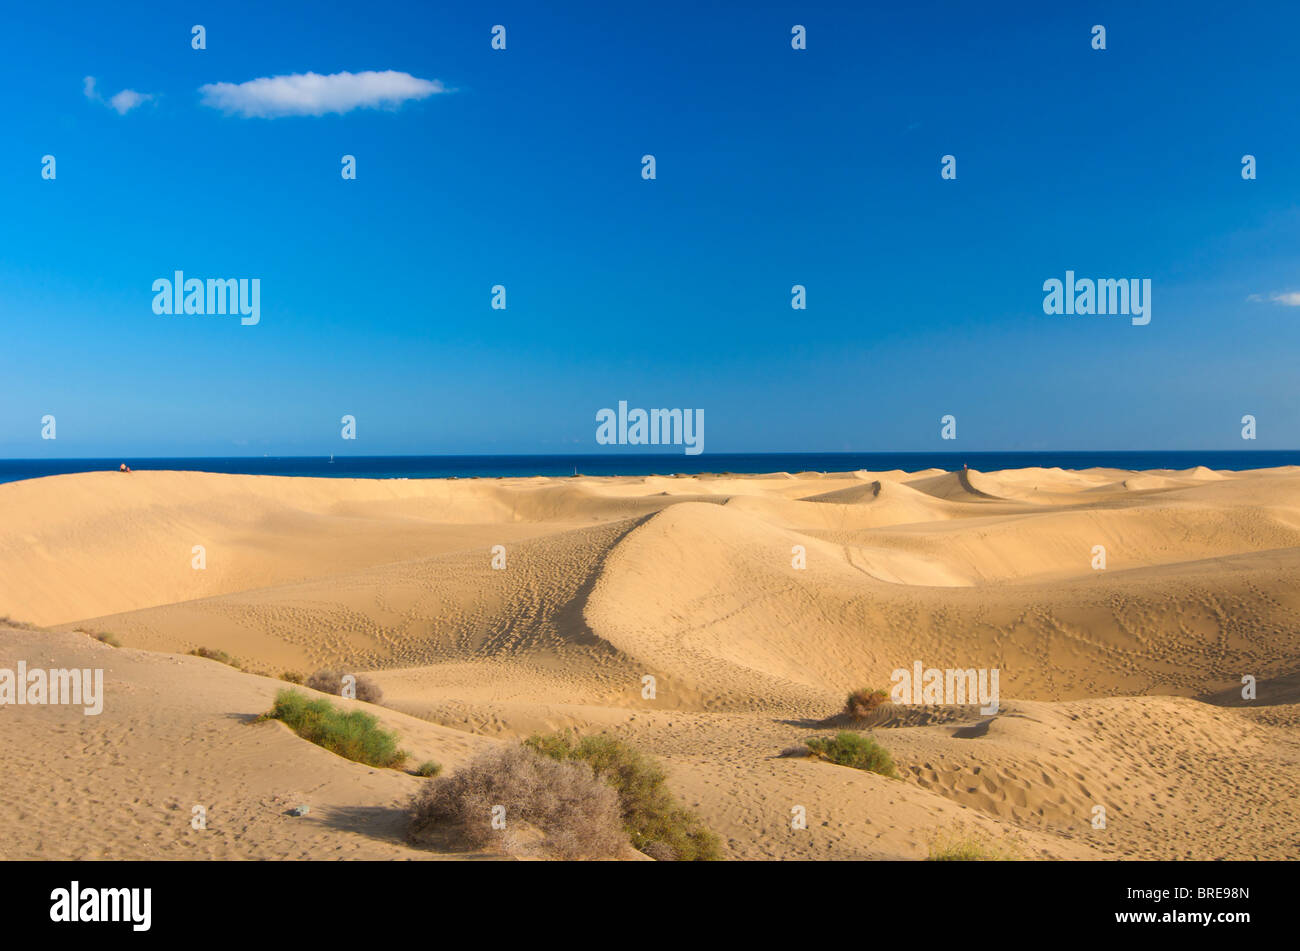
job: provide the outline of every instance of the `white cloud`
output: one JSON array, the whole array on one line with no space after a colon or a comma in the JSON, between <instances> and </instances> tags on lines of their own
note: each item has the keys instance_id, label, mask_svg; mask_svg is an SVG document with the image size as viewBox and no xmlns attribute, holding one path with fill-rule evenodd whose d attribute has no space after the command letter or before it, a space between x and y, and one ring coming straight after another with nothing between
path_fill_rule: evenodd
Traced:
<instances>
[{"instance_id":1,"label":"white cloud","mask_svg":"<svg viewBox=\"0 0 1300 951\"><path fill-rule=\"evenodd\" d=\"M1291 291L1291 292L1272 293L1266 297L1264 295L1256 293L1249 294L1246 299L1249 302L1262 303L1268 301L1279 305L1291 307L1300 307L1300 292Z\"/></svg>"},{"instance_id":2,"label":"white cloud","mask_svg":"<svg viewBox=\"0 0 1300 951\"><path fill-rule=\"evenodd\" d=\"M152 94L142 93L129 89L125 89L112 96L106 101L98 91L96 79L92 76L86 76L83 80L83 91L85 96L93 101L101 103L113 109L122 115L142 104L157 98Z\"/></svg>"},{"instance_id":3,"label":"white cloud","mask_svg":"<svg viewBox=\"0 0 1300 951\"><path fill-rule=\"evenodd\" d=\"M406 101L423 99L447 91L441 81L420 79L404 72L388 71L343 72L327 75L312 73L264 77L237 84L222 82L201 86L202 104L245 117L321 116L330 113L342 114L358 108L397 108Z\"/></svg>"},{"instance_id":4,"label":"white cloud","mask_svg":"<svg viewBox=\"0 0 1300 951\"><path fill-rule=\"evenodd\" d=\"M146 94L127 89L121 91L110 98L108 102L119 114L124 114L139 105L155 98L152 94Z\"/></svg>"}]
</instances>

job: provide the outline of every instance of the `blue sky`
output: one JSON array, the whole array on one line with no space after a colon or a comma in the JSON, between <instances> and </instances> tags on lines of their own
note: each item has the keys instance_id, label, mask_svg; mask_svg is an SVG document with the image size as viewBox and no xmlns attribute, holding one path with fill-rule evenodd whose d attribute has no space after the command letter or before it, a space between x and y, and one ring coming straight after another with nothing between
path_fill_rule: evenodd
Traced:
<instances>
[{"instance_id":1,"label":"blue sky","mask_svg":"<svg viewBox=\"0 0 1300 951\"><path fill-rule=\"evenodd\" d=\"M0 237L0 457L595 451L595 411L616 404L704 409L707 452L804 450L1267 449L1300 444L1299 307L1272 300L1300 290L1300 129L1293 120L1300 68L1292 47L1300 16L1293 4L732 4L387 4L263 3L15 6L0 33L0 74L11 91L0 163L5 221ZM245 117L205 103L201 86L271 77L394 70L447 89L391 108L356 108L342 114ZM1150 278L1153 321L1044 315L1042 282L1071 270L1095 278ZM261 321L153 314L151 283L180 269L189 277L261 279ZM152 97L122 113L109 100L124 89ZM940 441L940 416L958 417L958 443ZM1258 418L1257 442L1239 439L1243 414ZM340 440L342 415L357 417L358 440ZM808 49L791 50L791 25L807 26ZM1241 156L1257 156L1258 180L1242 181ZM790 309L794 283L807 286L808 310ZM655 154L658 179L642 181L640 157ZM357 156L357 180L341 179L341 155ZM507 287L507 310L490 309L490 287ZM957 180L940 179L942 155L956 155ZM207 50L191 50L191 25L206 26ZM1092 24L1106 25L1107 50L1091 49ZM506 25L507 50L490 49L490 29ZM57 440L40 439L43 415L57 417ZM41 179L43 155L55 155L57 179Z\"/></svg>"}]
</instances>

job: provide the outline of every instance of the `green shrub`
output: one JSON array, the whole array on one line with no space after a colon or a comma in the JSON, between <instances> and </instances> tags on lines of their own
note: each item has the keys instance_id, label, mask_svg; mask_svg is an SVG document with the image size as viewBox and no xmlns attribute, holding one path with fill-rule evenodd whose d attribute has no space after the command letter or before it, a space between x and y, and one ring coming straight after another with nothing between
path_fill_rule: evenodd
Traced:
<instances>
[{"instance_id":1,"label":"green shrub","mask_svg":"<svg viewBox=\"0 0 1300 951\"><path fill-rule=\"evenodd\" d=\"M842 731L836 737L812 738L804 742L814 756L836 764L873 772L890 777L896 777L896 770L890 754L870 737L857 733Z\"/></svg>"},{"instance_id":2,"label":"green shrub","mask_svg":"<svg viewBox=\"0 0 1300 951\"><path fill-rule=\"evenodd\" d=\"M310 699L295 690L281 690L277 695L272 710L260 719L280 719L293 729L298 735L343 757L371 766L396 768L404 764L409 754L397 748L396 735L379 727L376 718L362 710L342 711L324 698Z\"/></svg>"},{"instance_id":3,"label":"green shrub","mask_svg":"<svg viewBox=\"0 0 1300 951\"><path fill-rule=\"evenodd\" d=\"M416 775L423 777L433 777L439 775L442 770L442 765L434 761L430 760L422 763L415 770Z\"/></svg>"},{"instance_id":4,"label":"green shrub","mask_svg":"<svg viewBox=\"0 0 1300 951\"><path fill-rule=\"evenodd\" d=\"M586 763L617 791L624 826L634 847L655 858L683 861L713 861L722 857L719 839L692 813L678 805L668 788L664 771L653 759L612 737L597 735L580 738L571 733L535 734L524 745L555 760L578 760Z\"/></svg>"}]
</instances>

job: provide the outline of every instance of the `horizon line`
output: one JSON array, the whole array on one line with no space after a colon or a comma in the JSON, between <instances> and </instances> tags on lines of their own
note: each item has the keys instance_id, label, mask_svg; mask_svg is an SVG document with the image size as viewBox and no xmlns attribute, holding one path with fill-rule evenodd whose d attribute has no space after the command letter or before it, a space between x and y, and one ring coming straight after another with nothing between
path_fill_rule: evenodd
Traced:
<instances>
[{"instance_id":1,"label":"horizon line","mask_svg":"<svg viewBox=\"0 0 1300 951\"><path fill-rule=\"evenodd\" d=\"M332 453L290 455L269 454L249 455L163 455L0 457L0 464L14 462L52 463L57 462L135 460L227 460L296 459L309 460L333 458L358 459L485 458L554 458L561 457L584 458L684 458L681 452L604 451L591 452L477 452L342 454ZM933 450L752 450L704 453L689 458L698 459L702 457L823 455L830 456L905 455L915 456L994 455L1084 455L1095 454L1128 455L1189 454L1222 455L1248 453L1300 453L1298 448L1219 449L1055 449Z\"/></svg>"}]
</instances>

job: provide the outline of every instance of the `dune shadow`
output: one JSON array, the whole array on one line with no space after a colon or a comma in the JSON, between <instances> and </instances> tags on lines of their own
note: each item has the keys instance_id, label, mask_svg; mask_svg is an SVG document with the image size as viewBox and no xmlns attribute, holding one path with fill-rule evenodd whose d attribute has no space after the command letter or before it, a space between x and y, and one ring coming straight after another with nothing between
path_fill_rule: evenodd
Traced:
<instances>
[{"instance_id":1,"label":"dune shadow","mask_svg":"<svg viewBox=\"0 0 1300 951\"><path fill-rule=\"evenodd\" d=\"M970 726L957 727L951 735L955 738L970 739L983 737L987 734L992 723L996 717L989 717L989 718Z\"/></svg>"},{"instance_id":2,"label":"dune shadow","mask_svg":"<svg viewBox=\"0 0 1300 951\"><path fill-rule=\"evenodd\" d=\"M787 725L808 729L860 730L893 725L892 721L897 718L896 710L890 705L882 705L866 717L854 717L846 713L841 713L820 719L806 718L779 719L775 721Z\"/></svg>"},{"instance_id":3,"label":"dune shadow","mask_svg":"<svg viewBox=\"0 0 1300 951\"><path fill-rule=\"evenodd\" d=\"M1300 702L1300 671L1277 677L1257 680L1255 687L1255 700L1248 700L1242 697L1243 685L1235 685L1224 690L1198 695L1195 699L1212 705L1224 707L1262 707L1295 703Z\"/></svg>"},{"instance_id":4,"label":"dune shadow","mask_svg":"<svg viewBox=\"0 0 1300 951\"><path fill-rule=\"evenodd\" d=\"M783 725L798 727L805 729L813 729L826 728L827 721L807 718L799 719L791 719L776 718L772 721Z\"/></svg>"},{"instance_id":5,"label":"dune shadow","mask_svg":"<svg viewBox=\"0 0 1300 951\"><path fill-rule=\"evenodd\" d=\"M510 860L511 857L503 853L480 850L468 844L460 831L453 827L425 830L415 839L407 838L403 840L408 847L419 850L454 855L462 859L470 859L490 861Z\"/></svg>"},{"instance_id":6,"label":"dune shadow","mask_svg":"<svg viewBox=\"0 0 1300 951\"><path fill-rule=\"evenodd\" d=\"M388 806L321 806L318 812L320 820L330 828L353 833L387 843L407 846L411 845L406 836L409 815L405 809Z\"/></svg>"},{"instance_id":7,"label":"dune shadow","mask_svg":"<svg viewBox=\"0 0 1300 951\"><path fill-rule=\"evenodd\" d=\"M323 824L335 830L353 833L382 842L418 851L446 854L469 860L502 860L510 857L477 849L466 843L462 835L454 828L426 830L414 839L409 834L409 813L405 808L386 806L322 806L316 813Z\"/></svg>"}]
</instances>

